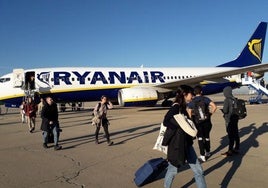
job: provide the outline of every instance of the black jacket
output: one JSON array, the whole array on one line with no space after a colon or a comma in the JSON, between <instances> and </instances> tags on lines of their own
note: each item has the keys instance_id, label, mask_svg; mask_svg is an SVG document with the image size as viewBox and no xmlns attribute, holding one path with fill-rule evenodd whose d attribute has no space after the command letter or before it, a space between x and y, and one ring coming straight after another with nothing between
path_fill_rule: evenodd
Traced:
<instances>
[{"instance_id":1,"label":"black jacket","mask_svg":"<svg viewBox=\"0 0 268 188\"><path fill-rule=\"evenodd\" d=\"M175 120L173 116L179 113L180 112L188 116L188 113L187 113L185 108L181 108L178 104L174 104L170 109L165 116L163 124L167 127L162 144L162 145L167 146L168 146L167 158L170 163L174 166L179 167L185 164L185 162L187 159L187 150L189 146L192 146L193 142L193 138L182 130Z\"/></svg>"},{"instance_id":2,"label":"black jacket","mask_svg":"<svg viewBox=\"0 0 268 188\"><path fill-rule=\"evenodd\" d=\"M227 126L231 120L232 119L234 119L233 112L233 105L235 98L232 93L232 88L228 86L224 88L223 93L225 97L225 98L222 111L224 113L224 117L226 125ZM237 119L239 118L234 118Z\"/></svg>"},{"instance_id":3,"label":"black jacket","mask_svg":"<svg viewBox=\"0 0 268 188\"><path fill-rule=\"evenodd\" d=\"M41 115L42 121L41 126L41 130L46 131L48 131L49 126L53 126L49 124L50 121L54 121L53 122L54 127L56 124L58 127L58 111L56 103L51 104L53 105L48 105L46 102L42 110Z\"/></svg>"}]
</instances>

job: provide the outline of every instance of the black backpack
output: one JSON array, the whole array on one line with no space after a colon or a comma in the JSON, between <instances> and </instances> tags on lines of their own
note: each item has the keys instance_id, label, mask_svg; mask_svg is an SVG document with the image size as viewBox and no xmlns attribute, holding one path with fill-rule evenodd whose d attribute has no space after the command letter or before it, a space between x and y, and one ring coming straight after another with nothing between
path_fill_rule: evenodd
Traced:
<instances>
[{"instance_id":1,"label":"black backpack","mask_svg":"<svg viewBox=\"0 0 268 188\"><path fill-rule=\"evenodd\" d=\"M210 116L209 111L209 107L205 102L204 96L203 98L202 96L197 99L194 99L193 104L194 102L194 109L193 107L194 115L194 122L196 123L200 123L205 121L209 119Z\"/></svg>"},{"instance_id":2,"label":"black backpack","mask_svg":"<svg viewBox=\"0 0 268 188\"><path fill-rule=\"evenodd\" d=\"M239 119L244 119L247 115L246 105L244 100L243 99L239 99L235 98L233 101L233 109L232 113L233 115L237 115Z\"/></svg>"}]
</instances>

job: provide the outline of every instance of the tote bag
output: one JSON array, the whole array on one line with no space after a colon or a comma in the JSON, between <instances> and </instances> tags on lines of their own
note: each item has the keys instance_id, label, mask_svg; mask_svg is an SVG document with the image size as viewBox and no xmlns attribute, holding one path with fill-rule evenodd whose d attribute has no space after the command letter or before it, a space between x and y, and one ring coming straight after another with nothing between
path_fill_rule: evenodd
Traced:
<instances>
[{"instance_id":1,"label":"tote bag","mask_svg":"<svg viewBox=\"0 0 268 188\"><path fill-rule=\"evenodd\" d=\"M162 143L166 129L166 128L163 124L162 122L161 124L159 134L157 138L156 142L153 148L155 150L161 151L162 152L166 154L167 154L167 151L168 147L166 146L162 146Z\"/></svg>"}]
</instances>

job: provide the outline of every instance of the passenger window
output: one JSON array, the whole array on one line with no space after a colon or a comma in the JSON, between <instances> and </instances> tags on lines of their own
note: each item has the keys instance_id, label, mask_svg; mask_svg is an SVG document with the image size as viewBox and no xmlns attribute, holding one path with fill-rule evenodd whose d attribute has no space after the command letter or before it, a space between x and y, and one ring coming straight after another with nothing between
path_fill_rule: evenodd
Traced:
<instances>
[{"instance_id":1,"label":"passenger window","mask_svg":"<svg viewBox=\"0 0 268 188\"><path fill-rule=\"evenodd\" d=\"M4 83L10 81L10 78L1 78L0 81L0 83Z\"/></svg>"}]
</instances>

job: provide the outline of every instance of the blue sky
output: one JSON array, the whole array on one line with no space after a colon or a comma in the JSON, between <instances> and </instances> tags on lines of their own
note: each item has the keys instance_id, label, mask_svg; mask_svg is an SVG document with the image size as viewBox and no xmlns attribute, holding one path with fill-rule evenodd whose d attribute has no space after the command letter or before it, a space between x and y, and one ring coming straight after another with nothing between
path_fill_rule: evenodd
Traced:
<instances>
[{"instance_id":1,"label":"blue sky","mask_svg":"<svg viewBox=\"0 0 268 188\"><path fill-rule=\"evenodd\" d=\"M268 1L245 1L210 1L178 0L174 1L154 0L22 0L0 0L0 75L12 72L13 68L65 67L67 66L98 67L138 67L142 64L146 67L155 67L214 66L235 59L243 48L260 21L268 21ZM268 62L268 44L265 45L263 61Z\"/></svg>"}]
</instances>

